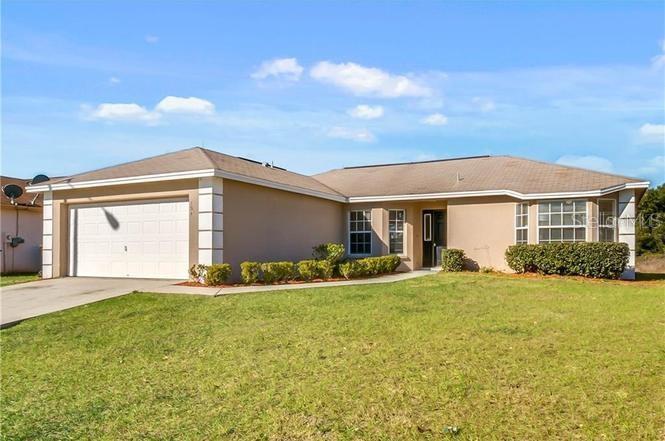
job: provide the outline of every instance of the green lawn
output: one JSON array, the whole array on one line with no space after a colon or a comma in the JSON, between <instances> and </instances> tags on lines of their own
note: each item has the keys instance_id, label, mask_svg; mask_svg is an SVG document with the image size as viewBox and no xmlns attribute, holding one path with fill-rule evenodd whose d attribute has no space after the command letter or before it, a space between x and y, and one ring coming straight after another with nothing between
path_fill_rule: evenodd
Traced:
<instances>
[{"instance_id":1,"label":"green lawn","mask_svg":"<svg viewBox=\"0 0 665 441\"><path fill-rule=\"evenodd\" d=\"M461 273L436 275L393 284L283 291L213 298L179 295L133 294L30 320L2 331L1 429L4 439L450 439L661 439L665 425L665 338L665 283L658 281L629 283ZM445 426L458 426L458 436L443 433Z\"/></svg>"},{"instance_id":2,"label":"green lawn","mask_svg":"<svg viewBox=\"0 0 665 441\"><path fill-rule=\"evenodd\" d=\"M5 286L12 285L18 283L28 282L32 281L39 280L39 277L37 273L9 273L0 275L0 287Z\"/></svg>"}]
</instances>

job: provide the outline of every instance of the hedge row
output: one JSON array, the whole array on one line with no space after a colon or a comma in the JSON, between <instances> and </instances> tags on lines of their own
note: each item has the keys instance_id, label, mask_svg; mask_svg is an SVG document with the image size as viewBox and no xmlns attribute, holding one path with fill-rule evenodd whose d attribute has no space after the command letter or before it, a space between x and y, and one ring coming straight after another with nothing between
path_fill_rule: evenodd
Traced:
<instances>
[{"instance_id":1,"label":"hedge row","mask_svg":"<svg viewBox=\"0 0 665 441\"><path fill-rule=\"evenodd\" d=\"M506 261L510 268L519 273L532 272L543 274L576 275L597 278L618 278L625 269L629 259L629 249L626 243L600 242L579 242L577 243L554 243L531 245L523 244L510 246L505 253Z\"/></svg>"},{"instance_id":2,"label":"hedge row","mask_svg":"<svg viewBox=\"0 0 665 441\"><path fill-rule=\"evenodd\" d=\"M350 260L339 265L339 271L342 276L347 279L371 276L390 273L395 271L402 261L398 255L386 255L388 256L370 257L354 260Z\"/></svg>"},{"instance_id":3,"label":"hedge row","mask_svg":"<svg viewBox=\"0 0 665 441\"><path fill-rule=\"evenodd\" d=\"M232 270L231 265L222 263L223 264L214 264L210 265L198 264L192 266L189 271L190 278L195 281L209 286L220 285L226 282L230 276Z\"/></svg>"},{"instance_id":4,"label":"hedge row","mask_svg":"<svg viewBox=\"0 0 665 441\"><path fill-rule=\"evenodd\" d=\"M292 262L245 262L241 263L241 280L246 284L261 282L268 284L297 280L310 281L316 279L328 280L332 278L338 269L339 274L348 279L389 273L394 272L402 260L397 255L387 255L389 256L372 257L344 262L337 266L333 263L334 259L319 260L313 259L300 261L296 263Z\"/></svg>"}]
</instances>

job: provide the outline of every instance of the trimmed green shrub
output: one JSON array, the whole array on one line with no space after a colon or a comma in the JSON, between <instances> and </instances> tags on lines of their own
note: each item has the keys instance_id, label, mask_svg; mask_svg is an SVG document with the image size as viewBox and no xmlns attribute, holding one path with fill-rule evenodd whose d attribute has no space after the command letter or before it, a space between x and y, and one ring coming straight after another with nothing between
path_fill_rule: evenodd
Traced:
<instances>
[{"instance_id":1,"label":"trimmed green shrub","mask_svg":"<svg viewBox=\"0 0 665 441\"><path fill-rule=\"evenodd\" d=\"M459 249L452 249L443 249L441 257L442 263L442 270L448 272L457 272L462 271L464 266L465 254L463 250Z\"/></svg>"},{"instance_id":2,"label":"trimmed green shrub","mask_svg":"<svg viewBox=\"0 0 665 441\"><path fill-rule=\"evenodd\" d=\"M339 272L343 277L347 279L391 273L397 269L401 262L401 258L396 255L386 255L388 256L370 257L354 260L350 260L339 265Z\"/></svg>"},{"instance_id":3,"label":"trimmed green shrub","mask_svg":"<svg viewBox=\"0 0 665 441\"><path fill-rule=\"evenodd\" d=\"M189 270L190 280L200 283L205 283L205 277L207 269L207 266L203 264L193 264Z\"/></svg>"},{"instance_id":4,"label":"trimmed green shrub","mask_svg":"<svg viewBox=\"0 0 665 441\"><path fill-rule=\"evenodd\" d=\"M252 284L257 282L260 280L261 270L261 264L257 262L251 262L247 261L240 264L241 270L241 278L245 284Z\"/></svg>"},{"instance_id":5,"label":"trimmed green shrub","mask_svg":"<svg viewBox=\"0 0 665 441\"><path fill-rule=\"evenodd\" d=\"M358 262L355 260L349 260L351 261L344 262L339 265L339 272L344 278L349 279L357 277L358 271Z\"/></svg>"},{"instance_id":6,"label":"trimmed green shrub","mask_svg":"<svg viewBox=\"0 0 665 441\"><path fill-rule=\"evenodd\" d=\"M285 261L280 262L268 262L260 264L263 276L263 281L267 284L290 281L294 276L295 270L295 266L293 262Z\"/></svg>"},{"instance_id":7,"label":"trimmed green shrub","mask_svg":"<svg viewBox=\"0 0 665 441\"><path fill-rule=\"evenodd\" d=\"M517 273L534 272L542 274L575 275L597 278L618 278L625 269L629 259L629 249L626 243L601 242L579 242L573 243L522 244L510 246L505 253L507 265Z\"/></svg>"},{"instance_id":8,"label":"trimmed green shrub","mask_svg":"<svg viewBox=\"0 0 665 441\"><path fill-rule=\"evenodd\" d=\"M323 260L331 262L334 265L338 263L344 256L345 252L344 244L332 243L325 243L313 247L313 257L317 260Z\"/></svg>"},{"instance_id":9,"label":"trimmed green shrub","mask_svg":"<svg viewBox=\"0 0 665 441\"><path fill-rule=\"evenodd\" d=\"M220 285L226 282L230 276L232 270L230 264L224 263L219 264L213 264L206 267L205 280L205 284L209 286L213 286Z\"/></svg>"},{"instance_id":10,"label":"trimmed green shrub","mask_svg":"<svg viewBox=\"0 0 665 441\"><path fill-rule=\"evenodd\" d=\"M317 271L320 278L326 280L332 278L334 273L335 268L335 264L331 261L327 260L321 260L317 262Z\"/></svg>"},{"instance_id":11,"label":"trimmed green shrub","mask_svg":"<svg viewBox=\"0 0 665 441\"><path fill-rule=\"evenodd\" d=\"M310 259L311 260L303 260L297 263L297 270L299 275L302 280L306 281L310 281L316 278L319 274L319 261L314 260Z\"/></svg>"}]
</instances>

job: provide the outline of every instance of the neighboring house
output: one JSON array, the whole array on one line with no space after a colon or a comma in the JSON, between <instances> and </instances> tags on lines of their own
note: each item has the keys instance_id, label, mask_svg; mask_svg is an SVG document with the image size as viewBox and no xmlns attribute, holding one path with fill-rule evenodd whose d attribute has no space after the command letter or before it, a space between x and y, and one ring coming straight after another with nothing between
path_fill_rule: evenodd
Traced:
<instances>
[{"instance_id":1,"label":"neighboring house","mask_svg":"<svg viewBox=\"0 0 665 441\"><path fill-rule=\"evenodd\" d=\"M503 252L514 243L540 243L554 241L620 241L628 243L631 251L630 267L623 276L634 277L634 223L636 203L649 185L642 180L506 156L484 156L409 163L344 168L309 177L273 166L197 147L47 182L30 187L29 192L44 192L43 277L90 276L164 278L186 278L189 265L225 262L232 264L236 279L241 261L297 260L311 257L312 247L323 242L344 242L350 257L396 253L402 257L402 270L436 266L441 247L463 248L473 265L507 270Z\"/></svg>"},{"instance_id":2,"label":"neighboring house","mask_svg":"<svg viewBox=\"0 0 665 441\"><path fill-rule=\"evenodd\" d=\"M37 272L41 269L42 219L42 197L38 194L28 194L24 192L13 204L4 194L0 195L0 223L1 245L0 272L4 273L23 272ZM30 179L21 179L2 176L0 180L0 185L15 184L25 189ZM23 238L23 243L14 242L16 246L11 246L11 238Z\"/></svg>"}]
</instances>

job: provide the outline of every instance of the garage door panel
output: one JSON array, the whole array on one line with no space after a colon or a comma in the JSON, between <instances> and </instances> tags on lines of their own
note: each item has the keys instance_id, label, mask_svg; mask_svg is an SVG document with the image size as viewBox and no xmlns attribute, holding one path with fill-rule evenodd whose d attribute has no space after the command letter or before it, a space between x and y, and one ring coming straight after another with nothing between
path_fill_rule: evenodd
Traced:
<instances>
[{"instance_id":1,"label":"garage door panel","mask_svg":"<svg viewBox=\"0 0 665 441\"><path fill-rule=\"evenodd\" d=\"M188 266L189 234L189 203L185 201L157 201L103 206L74 207L70 216L71 224L72 263L69 274L82 276L164 278L186 278Z\"/></svg>"}]
</instances>

